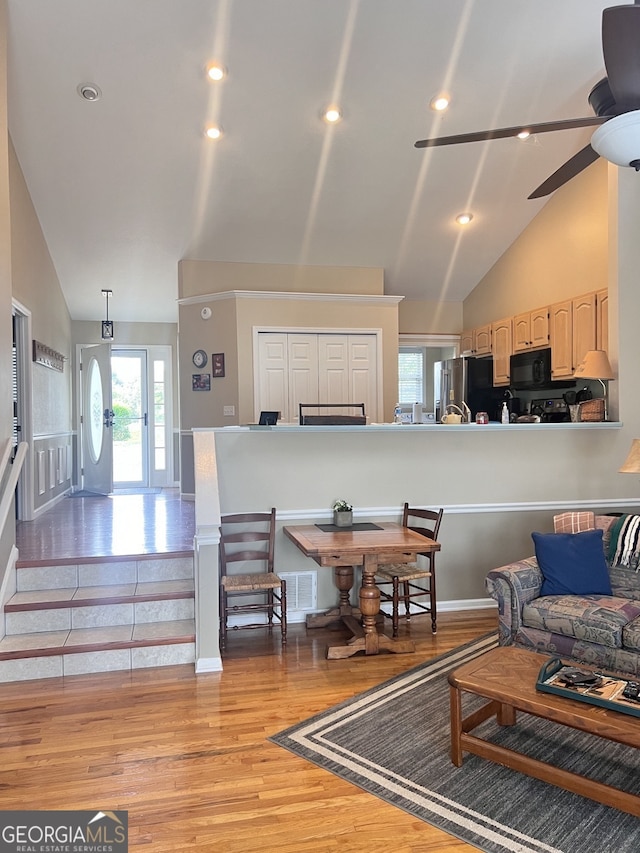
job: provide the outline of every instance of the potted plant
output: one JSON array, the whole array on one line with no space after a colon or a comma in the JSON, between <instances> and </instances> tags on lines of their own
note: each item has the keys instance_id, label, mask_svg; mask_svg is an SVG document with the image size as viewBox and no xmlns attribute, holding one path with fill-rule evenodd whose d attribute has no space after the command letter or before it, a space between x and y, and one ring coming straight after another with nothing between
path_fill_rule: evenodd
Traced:
<instances>
[{"instance_id":1,"label":"potted plant","mask_svg":"<svg viewBox=\"0 0 640 853\"><path fill-rule=\"evenodd\" d=\"M345 500L339 499L334 502L332 506L335 526L340 527L348 527L352 526L353 520L352 505Z\"/></svg>"}]
</instances>

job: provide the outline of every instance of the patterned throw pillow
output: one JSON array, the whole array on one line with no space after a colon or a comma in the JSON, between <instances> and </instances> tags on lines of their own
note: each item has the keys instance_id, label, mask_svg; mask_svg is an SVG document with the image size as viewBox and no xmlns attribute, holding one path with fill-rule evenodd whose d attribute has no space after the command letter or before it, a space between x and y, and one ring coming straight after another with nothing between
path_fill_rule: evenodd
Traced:
<instances>
[{"instance_id":1,"label":"patterned throw pillow","mask_svg":"<svg viewBox=\"0 0 640 853\"><path fill-rule=\"evenodd\" d=\"M554 533L577 533L595 529L596 527L594 511L582 511L580 512L567 512L554 516Z\"/></svg>"}]
</instances>

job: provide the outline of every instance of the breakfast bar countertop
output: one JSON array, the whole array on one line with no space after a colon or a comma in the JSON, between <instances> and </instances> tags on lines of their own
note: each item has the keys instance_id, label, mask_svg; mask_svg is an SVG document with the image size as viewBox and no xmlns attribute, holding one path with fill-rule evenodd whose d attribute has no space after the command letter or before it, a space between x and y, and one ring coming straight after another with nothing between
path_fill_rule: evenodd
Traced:
<instances>
[{"instance_id":1,"label":"breakfast bar countertop","mask_svg":"<svg viewBox=\"0 0 640 853\"><path fill-rule=\"evenodd\" d=\"M447 431L464 432L525 431L539 431L613 429L621 429L624 423L615 421L604 422L579 422L502 424L494 421L484 424L469 423L453 424L412 424L372 423L365 425L309 425L301 426L295 423L279 424L274 426L241 425L205 428L227 432L235 430L239 431L258 430L262 431L293 432L301 431L306 433L326 431L335 432L389 431L397 433Z\"/></svg>"}]
</instances>

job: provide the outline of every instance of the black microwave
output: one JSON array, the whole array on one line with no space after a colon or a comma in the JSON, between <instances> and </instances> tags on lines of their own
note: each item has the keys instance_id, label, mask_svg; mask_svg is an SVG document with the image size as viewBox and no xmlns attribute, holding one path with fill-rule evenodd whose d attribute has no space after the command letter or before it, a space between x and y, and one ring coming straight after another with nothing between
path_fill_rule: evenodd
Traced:
<instances>
[{"instance_id":1,"label":"black microwave","mask_svg":"<svg viewBox=\"0 0 640 853\"><path fill-rule=\"evenodd\" d=\"M539 390L548 387L551 383L551 349L547 348L535 351L513 354L510 359L510 386L516 390Z\"/></svg>"}]
</instances>

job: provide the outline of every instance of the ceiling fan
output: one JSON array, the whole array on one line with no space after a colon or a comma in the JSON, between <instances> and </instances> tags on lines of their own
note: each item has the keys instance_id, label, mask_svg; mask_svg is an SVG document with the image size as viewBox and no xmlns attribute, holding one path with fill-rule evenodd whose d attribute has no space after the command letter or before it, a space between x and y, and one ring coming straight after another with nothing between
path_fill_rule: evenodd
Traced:
<instances>
[{"instance_id":1,"label":"ceiling fan","mask_svg":"<svg viewBox=\"0 0 640 853\"><path fill-rule=\"evenodd\" d=\"M550 194L573 178L601 156L619 165L631 166L640 171L640 0L634 0L634 5L620 5L604 9L602 20L602 42L604 62L607 75L594 86L588 97L589 103L595 114L593 117L570 119L420 140L415 143L417 149L519 136L600 125L593 135L591 143L575 154L529 195L529 199L540 198Z\"/></svg>"}]
</instances>

